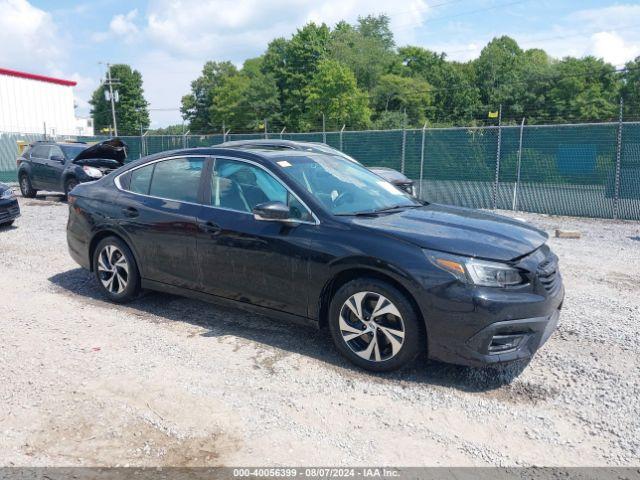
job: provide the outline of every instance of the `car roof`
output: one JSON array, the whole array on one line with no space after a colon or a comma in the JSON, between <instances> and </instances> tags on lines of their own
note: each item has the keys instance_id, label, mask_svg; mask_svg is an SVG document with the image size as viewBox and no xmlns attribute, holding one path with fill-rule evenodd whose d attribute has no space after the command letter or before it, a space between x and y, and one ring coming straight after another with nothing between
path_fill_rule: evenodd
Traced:
<instances>
[{"instance_id":1,"label":"car roof","mask_svg":"<svg viewBox=\"0 0 640 480\"><path fill-rule=\"evenodd\" d=\"M225 142L216 146L216 147L235 148L241 148L247 146L259 146L263 145L268 146L281 146L286 148L304 150L306 146L313 147L327 147L332 148L328 145L320 142L310 142L279 139L250 139L246 140L238 140Z\"/></svg>"},{"instance_id":2,"label":"car roof","mask_svg":"<svg viewBox=\"0 0 640 480\"><path fill-rule=\"evenodd\" d=\"M66 141L44 140L37 140L39 141L32 142L29 146L42 145L55 145L76 146L87 146L88 144L83 141Z\"/></svg>"}]
</instances>

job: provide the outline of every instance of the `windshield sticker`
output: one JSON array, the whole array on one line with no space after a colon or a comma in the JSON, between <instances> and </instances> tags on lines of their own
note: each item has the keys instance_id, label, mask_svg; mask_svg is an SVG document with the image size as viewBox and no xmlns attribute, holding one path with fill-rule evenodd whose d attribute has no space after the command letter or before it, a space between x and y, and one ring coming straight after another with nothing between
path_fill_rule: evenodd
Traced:
<instances>
[{"instance_id":1,"label":"windshield sticker","mask_svg":"<svg viewBox=\"0 0 640 480\"><path fill-rule=\"evenodd\" d=\"M277 161L278 165L284 168L293 166L287 161Z\"/></svg>"},{"instance_id":2,"label":"windshield sticker","mask_svg":"<svg viewBox=\"0 0 640 480\"><path fill-rule=\"evenodd\" d=\"M388 182L383 180L377 182L379 185L390 193L396 195L400 195L400 196L404 195L401 191Z\"/></svg>"}]
</instances>

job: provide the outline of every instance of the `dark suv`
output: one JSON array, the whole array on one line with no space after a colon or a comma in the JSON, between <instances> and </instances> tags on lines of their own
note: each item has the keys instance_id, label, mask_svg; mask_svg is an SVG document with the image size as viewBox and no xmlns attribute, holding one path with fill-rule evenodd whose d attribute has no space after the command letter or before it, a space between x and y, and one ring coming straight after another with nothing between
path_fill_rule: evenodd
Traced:
<instances>
[{"instance_id":1,"label":"dark suv","mask_svg":"<svg viewBox=\"0 0 640 480\"><path fill-rule=\"evenodd\" d=\"M34 198L38 190L62 192L66 195L79 183L96 180L116 169L123 165L127 155L128 146L117 138L91 145L83 142L70 142L38 141L30 145L17 160L19 182L22 195L28 198Z\"/></svg>"}]
</instances>

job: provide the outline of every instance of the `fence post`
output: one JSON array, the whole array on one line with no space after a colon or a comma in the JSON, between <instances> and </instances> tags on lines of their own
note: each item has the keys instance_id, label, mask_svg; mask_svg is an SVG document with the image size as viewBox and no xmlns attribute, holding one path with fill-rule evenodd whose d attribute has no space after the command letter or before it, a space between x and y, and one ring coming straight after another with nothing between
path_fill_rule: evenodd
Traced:
<instances>
[{"instance_id":1,"label":"fence post","mask_svg":"<svg viewBox=\"0 0 640 480\"><path fill-rule=\"evenodd\" d=\"M495 178L493 188L493 209L495 210L497 207L497 203L498 187L500 168L501 141L501 132L502 134L501 125L502 105L500 104L499 110L498 127L497 150L496 159Z\"/></svg>"},{"instance_id":2,"label":"fence post","mask_svg":"<svg viewBox=\"0 0 640 480\"><path fill-rule=\"evenodd\" d=\"M280 137L281 141L283 139L283 135L286 129L286 126L284 126L280 133Z\"/></svg>"},{"instance_id":3,"label":"fence post","mask_svg":"<svg viewBox=\"0 0 640 480\"><path fill-rule=\"evenodd\" d=\"M190 129L183 134L183 148L187 148L187 136L190 132Z\"/></svg>"},{"instance_id":4,"label":"fence post","mask_svg":"<svg viewBox=\"0 0 640 480\"><path fill-rule=\"evenodd\" d=\"M424 166L425 144L425 139L426 133L427 123L426 121L422 129L421 151L420 170L420 176L419 181L420 181L418 189L419 189L418 198L422 201L422 192L423 174Z\"/></svg>"},{"instance_id":5,"label":"fence post","mask_svg":"<svg viewBox=\"0 0 640 480\"><path fill-rule=\"evenodd\" d=\"M340 131L339 142L339 147L340 151L343 151L343 133L345 129L346 125L344 123L343 126Z\"/></svg>"},{"instance_id":6,"label":"fence post","mask_svg":"<svg viewBox=\"0 0 640 480\"><path fill-rule=\"evenodd\" d=\"M267 120L265 117L264 122L264 138L267 139L268 139L268 131Z\"/></svg>"},{"instance_id":7,"label":"fence post","mask_svg":"<svg viewBox=\"0 0 640 480\"><path fill-rule=\"evenodd\" d=\"M525 117L523 117L520 128L519 142L519 146L517 154L517 170L516 181L514 185L512 208L515 212L517 205L517 197L520 180L521 168L522 149L523 141L523 132L525 120Z\"/></svg>"},{"instance_id":8,"label":"fence post","mask_svg":"<svg viewBox=\"0 0 640 480\"><path fill-rule=\"evenodd\" d=\"M326 121L325 115L326 114L322 113L322 125L323 139L323 143L327 144L326 143L326 125L325 121Z\"/></svg>"},{"instance_id":9,"label":"fence post","mask_svg":"<svg viewBox=\"0 0 640 480\"><path fill-rule=\"evenodd\" d=\"M622 97L620 97L620 105L617 138L616 163L615 172L614 208L613 215L613 219L618 219L619 213L619 201L620 187L621 165L622 134L623 124L623 108L624 106Z\"/></svg>"},{"instance_id":10,"label":"fence post","mask_svg":"<svg viewBox=\"0 0 640 480\"><path fill-rule=\"evenodd\" d=\"M402 135L402 139L401 160L401 173L403 173L404 175L405 169L405 165L406 145L406 129L403 125Z\"/></svg>"}]
</instances>

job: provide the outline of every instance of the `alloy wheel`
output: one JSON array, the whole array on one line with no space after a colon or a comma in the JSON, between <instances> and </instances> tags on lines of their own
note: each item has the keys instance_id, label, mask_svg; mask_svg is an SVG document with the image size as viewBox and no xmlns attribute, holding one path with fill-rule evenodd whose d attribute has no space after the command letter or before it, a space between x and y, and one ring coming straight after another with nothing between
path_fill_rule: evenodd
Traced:
<instances>
[{"instance_id":1,"label":"alloy wheel","mask_svg":"<svg viewBox=\"0 0 640 480\"><path fill-rule=\"evenodd\" d=\"M98 275L101 282L105 288L111 293L117 294L121 293L126 289L129 277L129 266L126 258L122 251L117 247L113 245L106 245L99 254L98 261Z\"/></svg>"},{"instance_id":2,"label":"alloy wheel","mask_svg":"<svg viewBox=\"0 0 640 480\"><path fill-rule=\"evenodd\" d=\"M23 175L20 182L21 192L23 196L29 195L28 194L30 189L29 188L29 183L27 177Z\"/></svg>"},{"instance_id":3,"label":"alloy wheel","mask_svg":"<svg viewBox=\"0 0 640 480\"><path fill-rule=\"evenodd\" d=\"M403 347L405 336L405 328L403 319L397 307L388 299L382 295L374 292L357 292L346 300L340 310L339 327L343 340L354 353L365 360L376 362L383 362L396 356Z\"/></svg>"}]
</instances>

